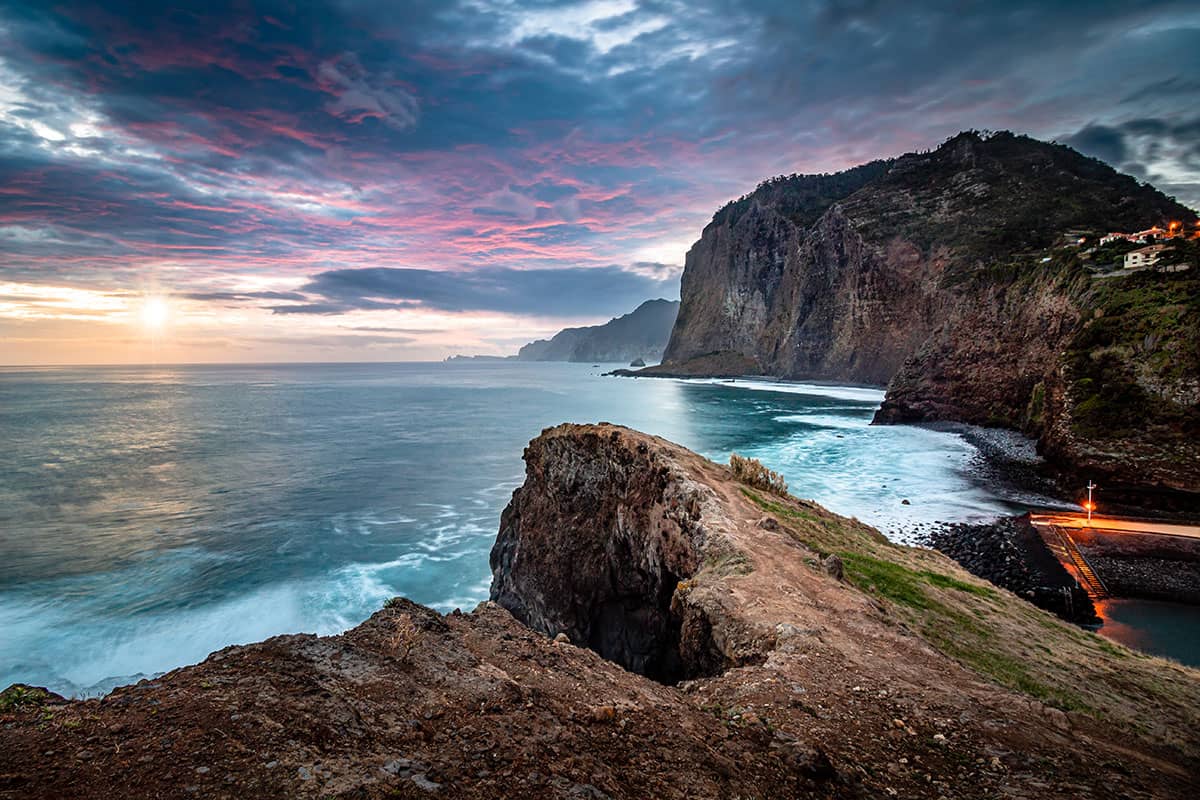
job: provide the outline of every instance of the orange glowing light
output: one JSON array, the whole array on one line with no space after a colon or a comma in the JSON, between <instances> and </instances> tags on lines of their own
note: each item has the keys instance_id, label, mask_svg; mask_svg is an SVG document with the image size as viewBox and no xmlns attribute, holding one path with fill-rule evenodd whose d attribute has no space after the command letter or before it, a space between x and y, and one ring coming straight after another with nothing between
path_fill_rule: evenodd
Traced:
<instances>
[{"instance_id":1,"label":"orange glowing light","mask_svg":"<svg viewBox=\"0 0 1200 800\"><path fill-rule=\"evenodd\" d=\"M1095 504L1086 500L1082 505L1084 509L1090 511L1095 510Z\"/></svg>"}]
</instances>

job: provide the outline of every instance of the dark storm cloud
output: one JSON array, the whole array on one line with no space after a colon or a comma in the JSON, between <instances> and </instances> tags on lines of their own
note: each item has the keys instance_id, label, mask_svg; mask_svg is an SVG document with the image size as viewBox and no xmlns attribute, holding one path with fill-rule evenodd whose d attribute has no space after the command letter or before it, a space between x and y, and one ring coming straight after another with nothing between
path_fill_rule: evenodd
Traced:
<instances>
[{"instance_id":1,"label":"dark storm cloud","mask_svg":"<svg viewBox=\"0 0 1200 800\"><path fill-rule=\"evenodd\" d=\"M1128 159L1128 150L1125 140L1125 136L1121 131L1109 126L1094 124L1086 127L1065 139L1065 143L1086 154L1094 156L1114 165L1123 165Z\"/></svg>"},{"instance_id":2,"label":"dark storm cloud","mask_svg":"<svg viewBox=\"0 0 1200 800\"><path fill-rule=\"evenodd\" d=\"M0 278L128 287L168 264L193 300L220 303L281 302L278 313L326 313L421 304L449 310L498 310L535 314L613 314L657 292L646 281L674 279L688 242L716 207L776 172L834 170L876 157L930 146L963 128L1012 128L1066 141L1199 206L1200 16L1190 2L928 0L910 5L864 0L611 0L573 3L525 2L212 2L114 3L9 2L0 13ZM223 291L230 273L313 278L305 301ZM610 308L571 292L615 293ZM400 261L417 270L376 269Z\"/></svg>"},{"instance_id":3,"label":"dark storm cloud","mask_svg":"<svg viewBox=\"0 0 1200 800\"><path fill-rule=\"evenodd\" d=\"M606 268L540 270L485 269L469 272L452 272L397 268L382 268L328 271L317 275L302 290L320 299L303 304L276 306L274 312L284 314L331 314L354 310L420 305L445 311L488 311L570 318L623 314L648 298L678 296L678 280L673 278L658 279L611 267Z\"/></svg>"},{"instance_id":4,"label":"dark storm cloud","mask_svg":"<svg viewBox=\"0 0 1200 800\"><path fill-rule=\"evenodd\" d=\"M1200 198L1200 115L1191 119L1177 120L1158 118L1138 118L1114 125L1091 124L1064 138L1064 142L1086 154L1097 157L1138 178L1151 183L1165 192L1196 206L1196 198Z\"/></svg>"}]
</instances>

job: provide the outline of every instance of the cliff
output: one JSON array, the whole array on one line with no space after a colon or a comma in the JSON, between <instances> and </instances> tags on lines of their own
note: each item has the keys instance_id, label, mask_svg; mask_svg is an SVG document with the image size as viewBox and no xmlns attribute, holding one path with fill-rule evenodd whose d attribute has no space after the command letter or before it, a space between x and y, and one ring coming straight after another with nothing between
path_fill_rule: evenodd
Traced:
<instances>
[{"instance_id":1,"label":"cliff","mask_svg":"<svg viewBox=\"0 0 1200 800\"><path fill-rule=\"evenodd\" d=\"M342 636L291 635L218 651L205 661L96 699L72 702L16 686L0 694L0 798L507 798L1084 797L1191 798L1200 761L1200 672L1132 652L1065 623L966 573L938 553L891 545L872 529L809 503L737 482L730 470L658 438L604 424L548 429L526 449L527 479L505 511L492 557L494 602L443 616L399 598Z\"/></svg>"},{"instance_id":2,"label":"cliff","mask_svg":"<svg viewBox=\"0 0 1200 800\"><path fill-rule=\"evenodd\" d=\"M1144 228L1169 220L1196 221L1196 214L1146 185L1065 147L1007 133L985 136L964 132L929 153L914 153L834 175L779 177L719 211L686 256L680 310L662 366L645 374L758 374L888 385L878 422L953 420L1021 429L1039 438L1044 450L1060 468L1116 484L1200 491L1200 392L1200 289L1195 272L1108 274L1106 251L1085 252L1070 237Z\"/></svg>"},{"instance_id":3,"label":"cliff","mask_svg":"<svg viewBox=\"0 0 1200 800\"><path fill-rule=\"evenodd\" d=\"M627 363L636 359L656 362L660 361L675 320L680 302L658 299L644 302L634 311L597 326L564 329L549 340L538 340L521 347L517 359L531 361L615 362Z\"/></svg>"}]
</instances>

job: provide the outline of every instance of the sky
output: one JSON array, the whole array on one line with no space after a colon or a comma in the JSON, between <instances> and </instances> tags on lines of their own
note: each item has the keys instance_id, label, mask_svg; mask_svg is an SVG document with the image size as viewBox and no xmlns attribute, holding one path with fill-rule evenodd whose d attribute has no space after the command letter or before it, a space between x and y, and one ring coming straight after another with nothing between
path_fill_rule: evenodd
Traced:
<instances>
[{"instance_id":1,"label":"sky","mask_svg":"<svg viewBox=\"0 0 1200 800\"><path fill-rule=\"evenodd\" d=\"M932 147L963 129L1008 129L1070 144L1200 208L1200 7L1193 2L940 2L713 0L490 0L147 3L4 0L0 5L0 364L429 360L457 353L504 354L566 326L602 322L654 297L677 298L684 255L716 208L774 174L836 171L871 159Z\"/></svg>"}]
</instances>

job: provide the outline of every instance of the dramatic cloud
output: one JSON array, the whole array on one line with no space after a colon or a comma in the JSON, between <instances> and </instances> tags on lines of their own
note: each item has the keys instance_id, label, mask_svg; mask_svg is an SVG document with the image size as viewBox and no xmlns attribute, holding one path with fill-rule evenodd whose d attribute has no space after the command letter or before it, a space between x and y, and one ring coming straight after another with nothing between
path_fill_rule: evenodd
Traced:
<instances>
[{"instance_id":1,"label":"dramatic cloud","mask_svg":"<svg viewBox=\"0 0 1200 800\"><path fill-rule=\"evenodd\" d=\"M1190 119L1176 120L1157 118L1139 118L1112 125L1090 124L1063 141L1085 153L1106 161L1119 169L1147 182L1195 207L1200 206L1195 200L1200 197L1200 114Z\"/></svg>"},{"instance_id":2,"label":"dramatic cloud","mask_svg":"<svg viewBox=\"0 0 1200 800\"><path fill-rule=\"evenodd\" d=\"M319 274L301 290L320 298L312 302L274 306L275 314L331 314L366 309L426 307L446 311L487 311L569 318L614 316L625 313L647 299L678 295L678 284L673 278L657 279L613 267L607 268L538 270L482 269L474 271L447 272L413 269L381 268L331 271Z\"/></svg>"},{"instance_id":3,"label":"dramatic cloud","mask_svg":"<svg viewBox=\"0 0 1200 800\"><path fill-rule=\"evenodd\" d=\"M423 327L407 320L437 309L441 334L415 334L408 354L432 357L484 339L479 313L509 315L488 322L503 328L552 316L594 322L654 295L673 295L685 252L715 208L773 174L832 170L936 143L964 128L1009 128L1068 143L1200 206L1200 13L1193 2L925 0L914 5L860 0L419 0L415 2L186 0L168 4L11 1L0 10L0 280L103 294L159 293L181 298L188 318L221 319L221 342L263 343L273 336L248 326L372 314L382 326ZM0 360L27 360L19 348L6 339Z\"/></svg>"}]
</instances>

